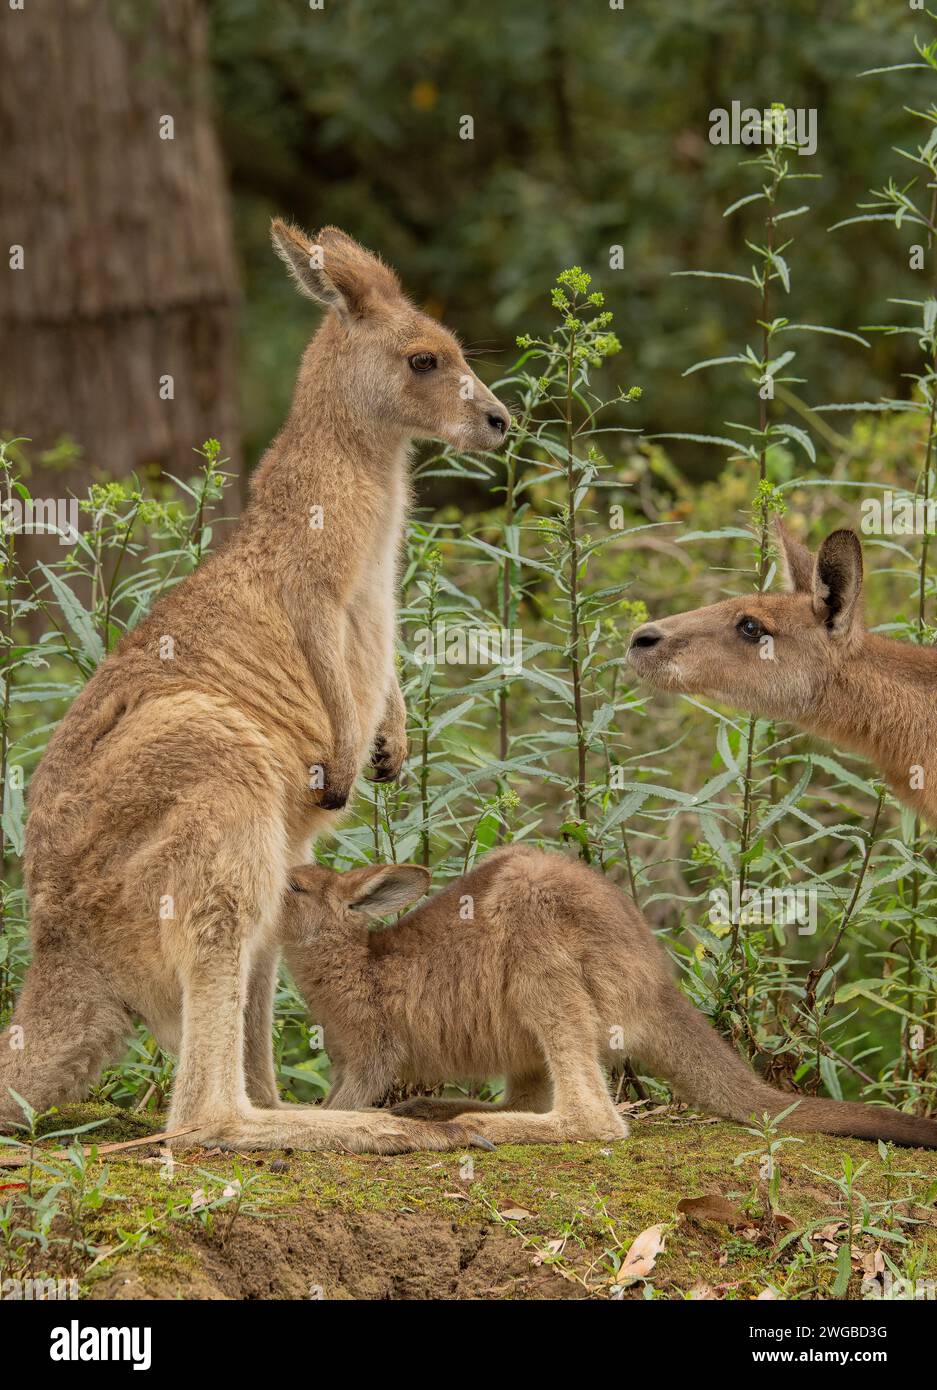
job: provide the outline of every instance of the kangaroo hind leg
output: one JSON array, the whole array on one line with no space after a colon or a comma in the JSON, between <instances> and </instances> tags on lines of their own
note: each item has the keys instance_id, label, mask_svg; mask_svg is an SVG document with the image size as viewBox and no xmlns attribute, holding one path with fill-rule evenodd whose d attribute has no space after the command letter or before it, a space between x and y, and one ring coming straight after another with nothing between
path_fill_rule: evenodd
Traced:
<instances>
[{"instance_id":1,"label":"kangaroo hind leg","mask_svg":"<svg viewBox=\"0 0 937 1390\"><path fill-rule=\"evenodd\" d=\"M263 1108L276 1108L281 1105L274 1063L272 1034L278 963L278 951L272 947L262 947L257 951L250 970L245 1019L245 1069L247 1094L252 1103Z\"/></svg>"},{"instance_id":2,"label":"kangaroo hind leg","mask_svg":"<svg viewBox=\"0 0 937 1390\"><path fill-rule=\"evenodd\" d=\"M495 1141L521 1143L615 1140L627 1137L628 1127L613 1105L598 1058L598 1022L589 996L582 990L570 990L569 995L551 1005L546 991L540 1015L544 1022L536 1030L552 1084L553 1099L551 1108L545 1111L506 1109L500 1114L490 1113L473 1117L473 1123L481 1135Z\"/></svg>"}]
</instances>

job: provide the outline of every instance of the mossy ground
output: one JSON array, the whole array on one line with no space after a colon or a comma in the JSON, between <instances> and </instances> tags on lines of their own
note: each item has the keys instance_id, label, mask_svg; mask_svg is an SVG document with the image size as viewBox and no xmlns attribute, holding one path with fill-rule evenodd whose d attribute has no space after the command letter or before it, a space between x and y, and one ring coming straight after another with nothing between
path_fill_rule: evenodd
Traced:
<instances>
[{"instance_id":1,"label":"mossy ground","mask_svg":"<svg viewBox=\"0 0 937 1390\"><path fill-rule=\"evenodd\" d=\"M479 1298L688 1297L753 1298L770 1288L781 1298L833 1297L839 1251L846 1239L847 1201L830 1178L842 1178L846 1155L855 1166L854 1217L880 1234L855 1234L848 1297L859 1297L863 1271L881 1248L900 1275L937 1280L937 1152L896 1151L886 1165L874 1144L817 1135L781 1147L780 1222L765 1217L765 1193L757 1154L736 1163L741 1154L764 1147L741 1127L672 1112L633 1122L631 1138L615 1145L505 1146L492 1152L405 1155L393 1158L323 1154L182 1153L169 1164L148 1146L108 1157L107 1202L87 1216L83 1232L98 1248L121 1246L128 1235L145 1229L151 1242L137 1253L127 1247L79 1271L84 1297L171 1298ZM98 1144L135 1138L155 1124L102 1105L71 1106L53 1119L54 1128L106 1119L92 1135ZM618 1263L641 1231L663 1225L666 1244L648 1278L616 1285ZM689 1220L677 1210L682 1199L717 1194L731 1201L740 1214L731 1227L712 1220ZM239 1177L242 1196L210 1211L198 1203L221 1195L226 1182ZM5 1169L3 1182L22 1181L22 1172ZM811 1223L825 1227L815 1238Z\"/></svg>"}]
</instances>

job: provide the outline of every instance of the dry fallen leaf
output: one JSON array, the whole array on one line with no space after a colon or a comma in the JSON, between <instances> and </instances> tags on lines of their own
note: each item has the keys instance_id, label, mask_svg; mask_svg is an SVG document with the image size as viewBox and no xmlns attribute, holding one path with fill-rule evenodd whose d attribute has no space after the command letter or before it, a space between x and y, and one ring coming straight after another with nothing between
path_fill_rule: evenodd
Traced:
<instances>
[{"instance_id":1,"label":"dry fallen leaf","mask_svg":"<svg viewBox=\"0 0 937 1390\"><path fill-rule=\"evenodd\" d=\"M541 1250L532 1257L531 1263L536 1266L542 1265L544 1260L552 1256L559 1256L563 1251L566 1244L566 1238L561 1239L556 1239L545 1242Z\"/></svg>"},{"instance_id":2,"label":"dry fallen leaf","mask_svg":"<svg viewBox=\"0 0 937 1390\"><path fill-rule=\"evenodd\" d=\"M471 1200L469 1196L463 1192L449 1191L442 1194L444 1198L463 1201L467 1202Z\"/></svg>"},{"instance_id":3,"label":"dry fallen leaf","mask_svg":"<svg viewBox=\"0 0 937 1390\"><path fill-rule=\"evenodd\" d=\"M735 1205L719 1194L714 1194L693 1198L685 1198L678 1202L677 1209L693 1222L710 1221L719 1223L735 1230L749 1224L749 1218Z\"/></svg>"},{"instance_id":4,"label":"dry fallen leaf","mask_svg":"<svg viewBox=\"0 0 937 1390\"><path fill-rule=\"evenodd\" d=\"M657 1255L664 1249L663 1225L654 1225L638 1235L630 1247L616 1275L614 1283L621 1283L627 1280L645 1277L650 1274L654 1267Z\"/></svg>"},{"instance_id":5,"label":"dry fallen leaf","mask_svg":"<svg viewBox=\"0 0 937 1390\"><path fill-rule=\"evenodd\" d=\"M773 1287L769 1285L758 1295L756 1301L776 1301L778 1298L778 1292Z\"/></svg>"},{"instance_id":6,"label":"dry fallen leaf","mask_svg":"<svg viewBox=\"0 0 937 1390\"><path fill-rule=\"evenodd\" d=\"M823 1226L814 1231L812 1239L819 1241L828 1241L835 1238L838 1232L846 1226L844 1221L838 1220Z\"/></svg>"},{"instance_id":7,"label":"dry fallen leaf","mask_svg":"<svg viewBox=\"0 0 937 1390\"><path fill-rule=\"evenodd\" d=\"M498 1214L501 1218L508 1220L522 1220L531 1216L530 1212L523 1208L518 1206L499 1209Z\"/></svg>"},{"instance_id":8,"label":"dry fallen leaf","mask_svg":"<svg viewBox=\"0 0 937 1390\"><path fill-rule=\"evenodd\" d=\"M703 1282L699 1282L692 1287L690 1291L690 1296L693 1301L711 1301L717 1299L717 1295L712 1286Z\"/></svg>"}]
</instances>

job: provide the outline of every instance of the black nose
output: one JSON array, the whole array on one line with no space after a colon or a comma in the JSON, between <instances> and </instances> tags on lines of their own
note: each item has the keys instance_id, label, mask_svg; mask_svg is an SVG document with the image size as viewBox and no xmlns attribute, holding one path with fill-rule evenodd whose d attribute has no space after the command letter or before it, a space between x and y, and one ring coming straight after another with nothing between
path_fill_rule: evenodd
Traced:
<instances>
[{"instance_id":1,"label":"black nose","mask_svg":"<svg viewBox=\"0 0 937 1390\"><path fill-rule=\"evenodd\" d=\"M511 418L505 413L488 412L487 421L490 426L503 436L506 432Z\"/></svg>"},{"instance_id":2,"label":"black nose","mask_svg":"<svg viewBox=\"0 0 937 1390\"><path fill-rule=\"evenodd\" d=\"M636 630L631 639L631 648L651 648L658 644L663 638L665 634L658 628L652 625L644 625Z\"/></svg>"}]
</instances>

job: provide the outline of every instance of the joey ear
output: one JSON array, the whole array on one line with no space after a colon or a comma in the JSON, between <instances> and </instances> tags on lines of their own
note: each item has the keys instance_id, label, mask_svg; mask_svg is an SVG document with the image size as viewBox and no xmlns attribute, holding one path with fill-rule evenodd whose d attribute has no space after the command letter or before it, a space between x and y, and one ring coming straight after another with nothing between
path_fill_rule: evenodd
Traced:
<instances>
[{"instance_id":1,"label":"joey ear","mask_svg":"<svg viewBox=\"0 0 937 1390\"><path fill-rule=\"evenodd\" d=\"M323 890L328 879L334 876L332 871L313 863L295 866L288 872L288 887L290 892L299 893L317 893Z\"/></svg>"},{"instance_id":2,"label":"joey ear","mask_svg":"<svg viewBox=\"0 0 937 1390\"><path fill-rule=\"evenodd\" d=\"M427 869L419 865L403 864L379 866L365 872L354 885L347 900L349 907L369 918L378 918L407 906L425 893L430 885L431 875Z\"/></svg>"},{"instance_id":3,"label":"joey ear","mask_svg":"<svg viewBox=\"0 0 937 1390\"><path fill-rule=\"evenodd\" d=\"M789 592L812 593L814 588L815 558L812 552L792 535L779 519L775 523L776 536L780 544L779 555L784 586Z\"/></svg>"},{"instance_id":4,"label":"joey ear","mask_svg":"<svg viewBox=\"0 0 937 1390\"><path fill-rule=\"evenodd\" d=\"M823 541L817 554L813 590L814 611L825 616L826 624L832 636L839 638L847 637L861 622L861 596L863 577L863 567L861 545L857 535L852 529L840 529L833 532Z\"/></svg>"}]
</instances>

